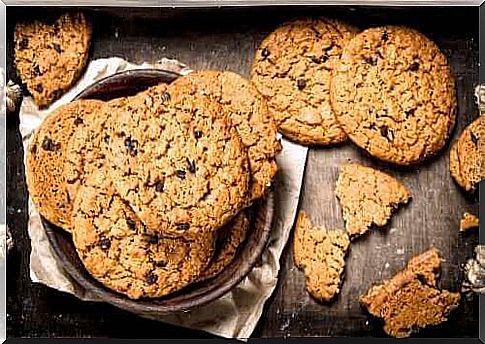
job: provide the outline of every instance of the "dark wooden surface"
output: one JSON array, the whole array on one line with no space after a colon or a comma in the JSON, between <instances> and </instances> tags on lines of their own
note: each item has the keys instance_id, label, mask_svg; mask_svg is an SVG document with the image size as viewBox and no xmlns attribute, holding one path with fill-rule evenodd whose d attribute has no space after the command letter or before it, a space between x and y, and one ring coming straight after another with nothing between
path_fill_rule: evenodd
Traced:
<instances>
[{"instance_id":1,"label":"dark wooden surface","mask_svg":"<svg viewBox=\"0 0 485 344\"><path fill-rule=\"evenodd\" d=\"M477 199L463 194L452 181L448 171L448 147L434 160L412 169L397 169L370 159L350 144L342 147L310 149L300 204L318 224L340 229L343 225L341 213L333 191L339 164L349 159L384 169L404 182L412 189L413 201L396 214L386 228L372 231L353 244L347 261L346 276L340 296L331 304L321 305L310 298L304 289L303 274L293 267L290 242L283 255L279 282L276 291L267 304L253 337L312 336L384 336L378 323L371 321L359 307L357 299L372 284L389 277L404 266L406 260L432 246L440 249L444 259L441 286L458 291L462 275L462 266L479 240L477 232L464 235L458 233L459 218L464 210L477 212ZM384 24L402 24L412 26L435 40L449 58L457 78L458 98L458 119L453 138L478 114L473 101L473 88L478 82L478 8L296 8L257 8L193 10L151 9L91 11L95 25L91 58L119 56L136 63L153 62L162 57L174 57L194 68L210 68L227 69L247 75L255 48L264 36L283 20L307 14L321 14L347 20L364 28ZM13 230L17 246L7 265L7 336L62 336L138 338L212 337L207 334L143 319L108 305L82 302L73 297L30 282L28 269L30 244L27 234L27 198L18 121L12 117L7 125L7 221ZM465 298L461 307L444 325L422 331L421 336L447 337L478 336L478 297ZM12 27L18 19L38 15L43 16L46 12L29 8L18 10L9 7L7 11L8 39L8 77L16 79L11 52Z\"/></svg>"}]
</instances>

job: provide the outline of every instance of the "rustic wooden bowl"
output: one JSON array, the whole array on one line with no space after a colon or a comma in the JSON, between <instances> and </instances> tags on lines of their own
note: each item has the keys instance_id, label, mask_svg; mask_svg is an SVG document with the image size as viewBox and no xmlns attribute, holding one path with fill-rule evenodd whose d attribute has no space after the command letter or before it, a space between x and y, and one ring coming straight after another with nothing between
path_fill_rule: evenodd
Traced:
<instances>
[{"instance_id":1,"label":"rustic wooden bowl","mask_svg":"<svg viewBox=\"0 0 485 344\"><path fill-rule=\"evenodd\" d=\"M177 292L161 298L132 300L125 296L105 287L87 272L77 254L70 234L49 222L43 218L42 221L57 260L74 281L104 301L126 310L140 314L154 313L161 315L181 311L186 311L214 300L228 292L240 282L251 270L259 260L266 245L271 230L274 206L274 195L271 191L267 197L251 207L250 212L252 216L251 228L246 240L241 246L235 259L218 275L211 279L191 285ZM78 95L75 99L96 99L107 100L122 96L132 95L144 89L162 82L169 83L176 79L179 75L175 73L153 69L141 69L119 73L101 80L90 86Z\"/></svg>"}]
</instances>

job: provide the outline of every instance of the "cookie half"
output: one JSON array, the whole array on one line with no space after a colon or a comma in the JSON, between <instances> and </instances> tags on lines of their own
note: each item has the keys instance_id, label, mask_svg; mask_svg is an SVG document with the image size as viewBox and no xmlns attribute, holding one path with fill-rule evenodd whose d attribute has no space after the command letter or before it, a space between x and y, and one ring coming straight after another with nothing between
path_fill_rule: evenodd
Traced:
<instances>
[{"instance_id":1,"label":"cookie half","mask_svg":"<svg viewBox=\"0 0 485 344\"><path fill-rule=\"evenodd\" d=\"M238 74L226 71L203 70L193 72L186 76L180 78L171 84L170 88L184 88L188 94L195 93L205 94L215 101L220 103L229 116L232 123L241 137L243 144L247 147L248 153L251 177L250 186L250 199L255 200L265 195L277 171L275 157L281 149L281 145L277 139L275 122L267 107L266 101L251 82Z\"/></svg>"},{"instance_id":2,"label":"cookie half","mask_svg":"<svg viewBox=\"0 0 485 344\"><path fill-rule=\"evenodd\" d=\"M85 67L88 56L92 32L91 25L83 13L65 13L53 23L38 21L17 23L14 35L15 45L15 62L19 76L31 94L36 104L40 107L46 107L56 100L75 83Z\"/></svg>"},{"instance_id":3,"label":"cookie half","mask_svg":"<svg viewBox=\"0 0 485 344\"><path fill-rule=\"evenodd\" d=\"M469 192L474 192L481 180L485 178L485 163L484 159L485 135L485 116L481 116L466 127L458 139L453 144L450 151L450 170L451 174L457 183L465 190Z\"/></svg>"},{"instance_id":4,"label":"cookie half","mask_svg":"<svg viewBox=\"0 0 485 344\"><path fill-rule=\"evenodd\" d=\"M333 109L342 128L353 142L376 158L400 165L408 165L420 162L436 154L445 144L455 123L456 103L455 81L445 56L434 43L417 31L403 27L388 26L368 29L358 34L345 46L341 58L336 62L330 95Z\"/></svg>"},{"instance_id":5,"label":"cookie half","mask_svg":"<svg viewBox=\"0 0 485 344\"><path fill-rule=\"evenodd\" d=\"M212 257L214 246L214 233L204 233L191 242L181 238L174 239L166 238L149 232L127 204L117 194L105 170L100 169L88 177L80 188L74 205L73 220L73 240L78 253L86 269L99 281L107 287L133 299L161 297L187 286L207 267Z\"/></svg>"},{"instance_id":6,"label":"cookie half","mask_svg":"<svg viewBox=\"0 0 485 344\"><path fill-rule=\"evenodd\" d=\"M239 135L220 105L202 96L188 94L184 88L168 90L165 85L160 85L129 98L127 106L120 107L112 116L109 122L106 154L110 177L121 197L128 202L142 222L151 230L169 236L196 237L205 233L215 231L226 223L248 204L249 171L247 152Z\"/></svg>"},{"instance_id":7,"label":"cookie half","mask_svg":"<svg viewBox=\"0 0 485 344\"><path fill-rule=\"evenodd\" d=\"M357 29L345 23L321 18L323 19L301 19L283 24L265 38L256 52L251 71L251 79L262 94L267 97L269 110L277 122L280 132L287 137L299 143L306 145L325 145L341 143L347 139L346 135L337 122L330 104L330 84L332 72L346 44L356 33Z\"/></svg>"},{"instance_id":8,"label":"cookie half","mask_svg":"<svg viewBox=\"0 0 485 344\"><path fill-rule=\"evenodd\" d=\"M26 176L29 193L40 214L54 224L67 230L71 229L71 218L73 198L70 197L64 169L66 161L69 155L68 142L75 132L84 125L84 118L94 113L100 113L103 103L96 100L79 100L61 107L48 116L34 134L27 149L26 166Z\"/></svg>"}]
</instances>

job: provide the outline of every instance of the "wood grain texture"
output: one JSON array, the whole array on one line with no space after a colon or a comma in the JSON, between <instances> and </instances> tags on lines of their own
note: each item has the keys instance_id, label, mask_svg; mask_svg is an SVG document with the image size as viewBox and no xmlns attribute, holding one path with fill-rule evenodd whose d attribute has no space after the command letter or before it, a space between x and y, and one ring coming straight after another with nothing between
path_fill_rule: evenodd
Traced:
<instances>
[{"instance_id":1,"label":"wood grain texture","mask_svg":"<svg viewBox=\"0 0 485 344\"><path fill-rule=\"evenodd\" d=\"M344 228L341 211L334 193L339 164L352 159L382 169L406 183L412 191L413 199L408 205L399 210L386 228L373 230L352 244L347 262L346 275L340 296L335 302L327 305L318 304L305 292L303 274L293 266L291 240L282 258L282 269L277 289L266 306L253 337L306 336L384 336L378 324L370 320L360 308L357 300L371 285L391 276L405 265L406 260L434 245L441 250L444 259L441 286L458 291L462 274L462 264L471 256L478 239L477 232L464 234L457 232L462 211L478 212L477 200L464 195L453 182L448 171L449 144L437 158L412 170L400 169L372 160L351 144L325 149L310 149L300 206L309 213L315 223L332 228ZM228 69L248 76L254 50L267 33L284 20L308 14L321 14L346 20L363 28L383 24L405 24L420 30L434 40L449 58L457 78L458 100L458 117L453 139L478 115L473 100L473 88L478 82L478 8L411 8L329 7L258 8L200 9L108 9L91 11L95 24L92 58L119 56L136 63L157 61L161 57L174 57L197 69L206 68ZM8 280L7 329L9 336L59 336L149 338L211 337L206 334L142 319L107 305L82 302L72 297L30 282L28 275L30 244L27 234L27 199L18 122L10 120L7 126L7 220L18 244L15 255L8 261ZM451 337L478 337L478 298L464 299L461 309L444 325L420 332L424 336ZM54 11L8 8L8 77L16 78L12 61L12 27L18 19Z\"/></svg>"}]
</instances>

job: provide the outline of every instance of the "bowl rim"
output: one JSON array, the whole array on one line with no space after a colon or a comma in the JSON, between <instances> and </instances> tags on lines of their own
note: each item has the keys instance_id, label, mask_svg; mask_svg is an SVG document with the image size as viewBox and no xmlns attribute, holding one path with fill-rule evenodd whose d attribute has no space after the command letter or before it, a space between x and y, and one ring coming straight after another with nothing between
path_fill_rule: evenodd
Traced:
<instances>
[{"instance_id":1,"label":"bowl rim","mask_svg":"<svg viewBox=\"0 0 485 344\"><path fill-rule=\"evenodd\" d=\"M132 299L105 286L97 280L86 270L81 262L84 271L68 258L61 247L59 236L65 234L70 236L68 240L73 244L71 234L59 228L41 216L41 220L56 259L60 265L74 281L103 301L118 307L138 314L155 313L159 315L170 314L180 311L186 311L204 305L221 297L238 285L252 270L261 257L269 239L274 219L274 209L275 197L273 188L270 188L268 194L261 200L249 208L255 211L248 236L239 250L238 255L245 249L249 252L247 257L242 262L239 269L233 268L235 273L224 278L224 270L228 271L231 266L236 262L237 257L216 276L198 283L194 283L195 290L200 289L200 293L172 304L160 305L153 300L170 299L170 294L160 298L151 298ZM126 71L122 71L100 79L88 86L75 97L72 101L80 99L90 99L90 94L122 78L154 78L169 83L181 75L177 73L161 69L141 68ZM256 243L253 247L248 246L249 238L258 235ZM218 280L222 279L222 283L210 283ZM184 288L180 290L180 295L184 294ZM257 233L256 229L257 225L261 227ZM200 287L206 285L207 290ZM262 221L257 222L262 215ZM77 259L80 259L76 252ZM179 291L174 293L179 295Z\"/></svg>"}]
</instances>

